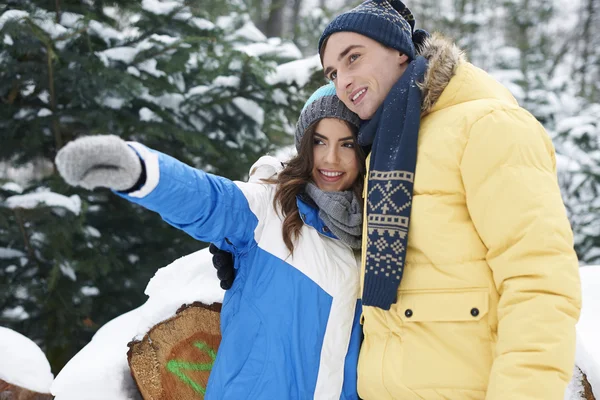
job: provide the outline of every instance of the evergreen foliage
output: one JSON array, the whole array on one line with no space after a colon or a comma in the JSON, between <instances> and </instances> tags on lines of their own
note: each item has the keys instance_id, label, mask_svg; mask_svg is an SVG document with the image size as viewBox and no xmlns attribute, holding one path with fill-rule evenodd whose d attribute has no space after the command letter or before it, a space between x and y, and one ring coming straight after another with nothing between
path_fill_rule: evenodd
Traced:
<instances>
[{"instance_id":1,"label":"evergreen foliage","mask_svg":"<svg viewBox=\"0 0 600 400\"><path fill-rule=\"evenodd\" d=\"M251 23L242 6L231 1L219 2L219 10L187 6L182 2L163 3L153 0L119 2L45 1L12 1L0 7L0 130L1 134L0 161L11 166L42 165L20 186L6 181L0 190L0 323L23 333L40 344L50 360L55 374L88 341L99 326L144 302L143 290L155 270L204 246L163 222L158 216L118 198L106 190L85 191L68 187L55 173L52 164L56 151L69 141L83 135L112 133L128 140L137 140L204 170L235 179L243 179L251 164L262 154L292 141L291 131L305 94L296 83L271 79L278 65L301 56L296 47L277 38L267 40ZM45 191L60 197L62 203L81 204L81 210L40 203L31 208L24 202Z\"/></svg>"}]
</instances>

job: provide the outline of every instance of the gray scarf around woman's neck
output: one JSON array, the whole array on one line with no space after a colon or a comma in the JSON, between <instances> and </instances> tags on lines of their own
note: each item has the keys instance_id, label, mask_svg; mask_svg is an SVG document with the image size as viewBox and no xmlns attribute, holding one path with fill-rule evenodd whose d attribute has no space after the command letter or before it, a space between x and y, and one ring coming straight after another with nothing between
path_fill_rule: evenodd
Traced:
<instances>
[{"instance_id":1,"label":"gray scarf around woman's neck","mask_svg":"<svg viewBox=\"0 0 600 400\"><path fill-rule=\"evenodd\" d=\"M325 192L318 188L314 183L311 182L306 185L306 194L315 202L319 209L319 216L330 230L342 241L353 249L361 249L362 224L362 206L354 191L350 190L341 192Z\"/></svg>"}]
</instances>

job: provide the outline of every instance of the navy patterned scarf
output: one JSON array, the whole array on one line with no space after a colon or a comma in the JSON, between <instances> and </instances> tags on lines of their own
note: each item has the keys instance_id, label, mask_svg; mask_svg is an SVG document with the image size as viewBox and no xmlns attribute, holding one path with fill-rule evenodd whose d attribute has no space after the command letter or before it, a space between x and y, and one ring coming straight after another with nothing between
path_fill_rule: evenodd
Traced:
<instances>
[{"instance_id":1,"label":"navy patterned scarf","mask_svg":"<svg viewBox=\"0 0 600 400\"><path fill-rule=\"evenodd\" d=\"M398 289L404 270L415 173L422 98L417 82L422 82L427 68L427 60L419 56L408 65L404 73L392 88L372 119L362 124L358 138L359 145L367 147L371 145L370 169L369 169L367 201L367 237L362 239L367 241L366 267L362 300L363 305L389 310L392 304L396 302Z\"/></svg>"}]
</instances>

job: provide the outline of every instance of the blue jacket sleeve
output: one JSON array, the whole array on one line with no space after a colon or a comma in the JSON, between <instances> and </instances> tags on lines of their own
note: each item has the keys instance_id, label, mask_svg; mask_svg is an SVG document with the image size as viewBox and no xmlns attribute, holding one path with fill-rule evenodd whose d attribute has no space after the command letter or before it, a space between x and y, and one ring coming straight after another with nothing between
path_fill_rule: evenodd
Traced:
<instances>
[{"instance_id":1,"label":"blue jacket sleeve","mask_svg":"<svg viewBox=\"0 0 600 400\"><path fill-rule=\"evenodd\" d=\"M258 225L258 217L251 209L248 199L233 181L195 169L169 156L136 143L128 143L133 147L144 162L147 176L145 184L138 190L127 194L116 192L119 196L160 214L163 219L173 226L184 231L196 239L207 242L218 242L227 238L239 252L248 247L254 242L254 232ZM264 192L264 185L254 183L254 193L254 200L259 202L260 192Z\"/></svg>"}]
</instances>

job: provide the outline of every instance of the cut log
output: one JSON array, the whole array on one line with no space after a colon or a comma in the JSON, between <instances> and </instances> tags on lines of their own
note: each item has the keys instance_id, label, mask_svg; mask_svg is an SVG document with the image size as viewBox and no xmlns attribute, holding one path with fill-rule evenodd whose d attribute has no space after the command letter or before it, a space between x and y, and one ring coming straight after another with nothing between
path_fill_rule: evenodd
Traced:
<instances>
[{"instance_id":1,"label":"cut log","mask_svg":"<svg viewBox=\"0 0 600 400\"><path fill-rule=\"evenodd\" d=\"M582 373L582 383L584 390L584 396L585 400L596 400L596 398L593 393L591 385L587 379L586 375Z\"/></svg>"},{"instance_id":2,"label":"cut log","mask_svg":"<svg viewBox=\"0 0 600 400\"><path fill-rule=\"evenodd\" d=\"M129 342L128 360L131 372L142 396L146 400L194 400L203 399L209 377L221 339L220 326L220 316L221 304L206 305L197 302L190 305L182 306L173 317L156 325L139 341Z\"/></svg>"},{"instance_id":3,"label":"cut log","mask_svg":"<svg viewBox=\"0 0 600 400\"><path fill-rule=\"evenodd\" d=\"M52 394L47 394L35 392L6 382L0 379L0 400L52 400L53 398Z\"/></svg>"}]
</instances>

